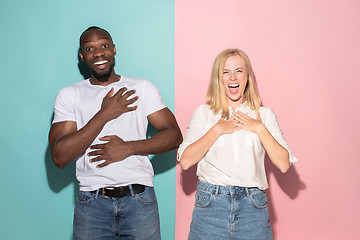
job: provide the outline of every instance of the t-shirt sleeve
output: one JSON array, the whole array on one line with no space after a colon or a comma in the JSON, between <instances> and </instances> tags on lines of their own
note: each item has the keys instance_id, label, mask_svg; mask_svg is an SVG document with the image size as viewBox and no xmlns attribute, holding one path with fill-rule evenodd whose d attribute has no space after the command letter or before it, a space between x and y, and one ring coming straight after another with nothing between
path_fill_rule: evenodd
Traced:
<instances>
[{"instance_id":1,"label":"t-shirt sleeve","mask_svg":"<svg viewBox=\"0 0 360 240\"><path fill-rule=\"evenodd\" d=\"M179 147L177 153L177 160L180 161L180 159L183 153L187 147L199 139L203 136L203 131L204 121L203 110L202 106L199 106L195 111L192 116L190 120L190 122L187 128L187 131L184 138L183 142Z\"/></svg>"},{"instance_id":2,"label":"t-shirt sleeve","mask_svg":"<svg viewBox=\"0 0 360 240\"><path fill-rule=\"evenodd\" d=\"M290 150L286 141L281 130L277 119L275 114L272 109L269 109L269 110L266 117L266 122L264 122L265 125L271 134L279 144L285 148L289 153L289 157L290 163L294 163L297 162L297 158L294 156L292 154L291 150Z\"/></svg>"},{"instance_id":3,"label":"t-shirt sleeve","mask_svg":"<svg viewBox=\"0 0 360 240\"><path fill-rule=\"evenodd\" d=\"M67 87L60 90L56 97L54 105L54 118L52 123L62 122L63 121L76 121L75 115L74 104L74 94L71 94L71 88Z\"/></svg>"},{"instance_id":4,"label":"t-shirt sleeve","mask_svg":"<svg viewBox=\"0 0 360 240\"><path fill-rule=\"evenodd\" d=\"M162 99L159 91L155 86L154 84L147 80L144 80L143 90L144 102L144 109L146 113L147 116L166 107Z\"/></svg>"}]
</instances>

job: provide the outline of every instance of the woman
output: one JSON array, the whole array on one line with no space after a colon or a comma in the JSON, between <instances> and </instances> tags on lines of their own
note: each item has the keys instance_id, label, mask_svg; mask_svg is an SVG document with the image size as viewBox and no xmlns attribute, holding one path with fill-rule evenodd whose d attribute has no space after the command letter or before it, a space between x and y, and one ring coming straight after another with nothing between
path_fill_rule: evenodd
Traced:
<instances>
[{"instance_id":1,"label":"woman","mask_svg":"<svg viewBox=\"0 0 360 240\"><path fill-rule=\"evenodd\" d=\"M207 94L206 105L200 105L193 114L185 138L178 151L178 157L181 167L185 170L197 163L197 173L199 180L197 189L195 206L189 235L189 239L247 239L266 240L273 239L267 206L267 198L264 190L268 187L264 165L265 150L275 166L284 173L288 170L291 164L297 161L290 151L280 129L274 112L270 108L261 107L261 101L257 89L253 72L249 58L244 52L238 49L226 49L216 57L212 70L211 80Z\"/></svg>"}]
</instances>

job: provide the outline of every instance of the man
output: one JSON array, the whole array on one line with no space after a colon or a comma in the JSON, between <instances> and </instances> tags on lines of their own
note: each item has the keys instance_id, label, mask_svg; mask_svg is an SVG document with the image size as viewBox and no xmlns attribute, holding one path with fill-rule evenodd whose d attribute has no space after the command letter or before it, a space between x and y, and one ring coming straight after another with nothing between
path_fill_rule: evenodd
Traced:
<instances>
[{"instance_id":1,"label":"man","mask_svg":"<svg viewBox=\"0 0 360 240\"><path fill-rule=\"evenodd\" d=\"M109 33L105 30L97 27L90 27L81 34L79 56L87 65L91 72L91 78L71 85L61 89L57 96L54 107L54 118L49 135L49 139L53 160L60 169L76 159L76 174L80 184L80 191L74 213L74 239L113 239L118 235L131 239L160 239L160 231L158 209L156 198L153 187L153 169L147 155L162 153L176 148L182 142L182 135L173 114L164 104L156 87L146 79L136 79L118 75L114 71L116 48ZM146 136L149 121L159 132L147 140Z\"/></svg>"}]
</instances>

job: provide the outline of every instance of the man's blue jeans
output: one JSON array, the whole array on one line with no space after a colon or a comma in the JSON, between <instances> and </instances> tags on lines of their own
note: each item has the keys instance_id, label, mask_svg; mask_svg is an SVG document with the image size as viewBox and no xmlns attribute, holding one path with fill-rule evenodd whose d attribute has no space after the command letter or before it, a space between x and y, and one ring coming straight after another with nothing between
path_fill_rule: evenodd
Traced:
<instances>
[{"instance_id":1,"label":"man's blue jeans","mask_svg":"<svg viewBox=\"0 0 360 240\"><path fill-rule=\"evenodd\" d=\"M218 186L202 182L198 182L195 204L188 240L224 240L228 239L235 240L273 240L267 205L267 198L265 193L257 188L248 188L232 186Z\"/></svg>"},{"instance_id":2,"label":"man's blue jeans","mask_svg":"<svg viewBox=\"0 0 360 240\"><path fill-rule=\"evenodd\" d=\"M75 208L74 214L73 235L75 240L89 240L93 239L100 240L115 239L118 234L121 239L152 240L160 240L160 226L158 208L156 196L153 187L146 187L144 192L138 194L126 196L118 198L106 198L96 193L80 191Z\"/></svg>"}]
</instances>

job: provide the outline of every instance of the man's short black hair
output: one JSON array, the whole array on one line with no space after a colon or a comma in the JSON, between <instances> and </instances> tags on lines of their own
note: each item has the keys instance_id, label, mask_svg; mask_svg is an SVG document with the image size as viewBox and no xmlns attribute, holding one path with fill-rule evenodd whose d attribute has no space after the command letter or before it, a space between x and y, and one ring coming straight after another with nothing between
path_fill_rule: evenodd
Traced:
<instances>
[{"instance_id":1,"label":"man's short black hair","mask_svg":"<svg viewBox=\"0 0 360 240\"><path fill-rule=\"evenodd\" d=\"M99 30L103 31L107 34L108 34L112 43L113 43L112 38L108 31L104 29L97 26L91 26L85 30L81 35L79 39L79 45L81 50L82 50L81 45L81 41L84 34L89 31L94 30Z\"/></svg>"}]
</instances>

